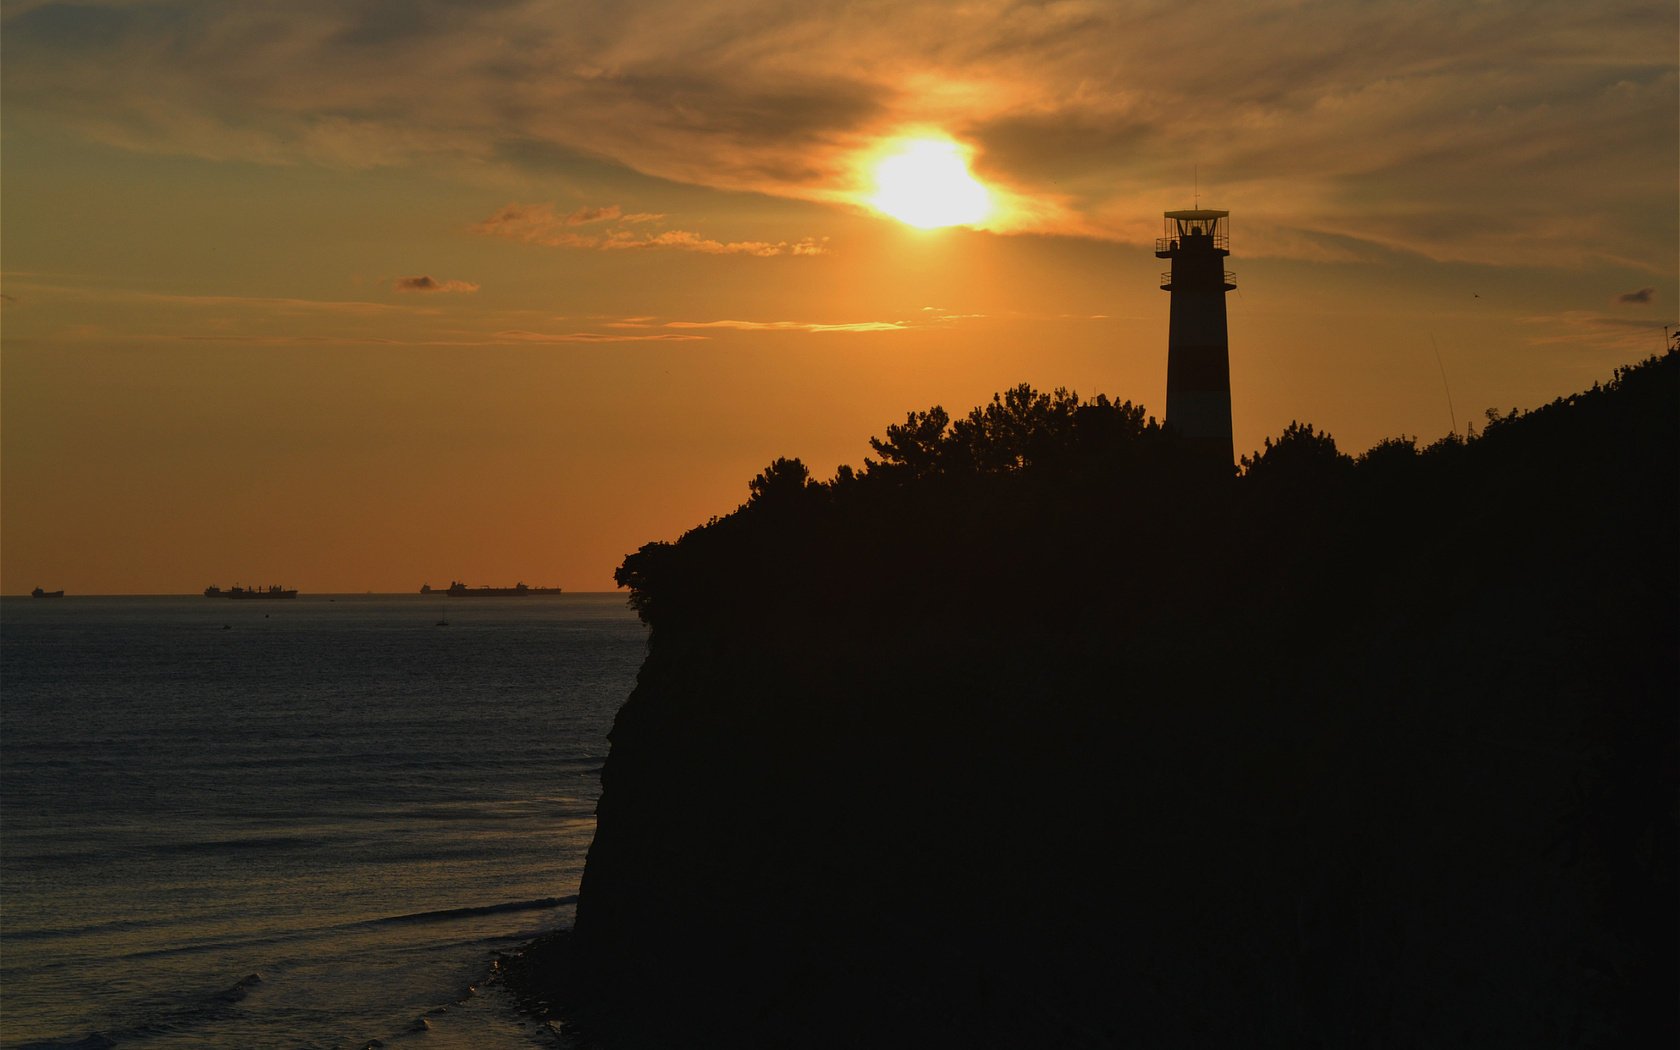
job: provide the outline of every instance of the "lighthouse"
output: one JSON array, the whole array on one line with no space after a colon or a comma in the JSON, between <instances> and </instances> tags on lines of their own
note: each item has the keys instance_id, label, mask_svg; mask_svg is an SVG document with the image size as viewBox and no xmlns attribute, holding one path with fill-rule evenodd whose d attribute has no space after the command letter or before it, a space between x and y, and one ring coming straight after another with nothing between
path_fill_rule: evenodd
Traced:
<instances>
[{"instance_id":1,"label":"lighthouse","mask_svg":"<svg viewBox=\"0 0 1680 1050\"><path fill-rule=\"evenodd\" d=\"M1197 209L1165 212L1163 236L1157 243L1156 257L1171 260L1171 270L1162 274L1161 288L1171 293L1170 306L1166 425L1204 455L1209 465L1228 472L1233 462L1230 381L1225 293L1235 288L1234 274L1223 268L1228 252L1228 211Z\"/></svg>"}]
</instances>

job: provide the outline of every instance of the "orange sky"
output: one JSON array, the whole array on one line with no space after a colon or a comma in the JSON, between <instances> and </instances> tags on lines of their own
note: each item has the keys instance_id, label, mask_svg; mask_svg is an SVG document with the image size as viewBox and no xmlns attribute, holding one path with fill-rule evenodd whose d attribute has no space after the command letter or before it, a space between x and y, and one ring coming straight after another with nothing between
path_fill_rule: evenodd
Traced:
<instances>
[{"instance_id":1,"label":"orange sky","mask_svg":"<svg viewBox=\"0 0 1680 1050\"><path fill-rule=\"evenodd\" d=\"M1250 451L1294 418L1328 429L1349 452L1399 433L1434 440L1451 427L1442 364L1459 424L1578 390L1663 346L1663 324L1677 320L1677 13L1672 3L1256 2L1214 12L1177 3L547 3L99 1L75 5L19 0L4 9L0 407L0 592L63 587L74 593L184 593L212 583L284 583L310 592L417 589L423 581L605 588L623 554L736 507L752 475L777 456L801 456L820 476L866 455L868 437L934 403L959 413L1018 381L1164 406L1167 305L1152 248L1163 210L1200 204L1232 212L1231 360L1236 448ZM989 192L993 210L969 225L919 231L872 208L874 165L909 135L945 141Z\"/></svg>"}]
</instances>

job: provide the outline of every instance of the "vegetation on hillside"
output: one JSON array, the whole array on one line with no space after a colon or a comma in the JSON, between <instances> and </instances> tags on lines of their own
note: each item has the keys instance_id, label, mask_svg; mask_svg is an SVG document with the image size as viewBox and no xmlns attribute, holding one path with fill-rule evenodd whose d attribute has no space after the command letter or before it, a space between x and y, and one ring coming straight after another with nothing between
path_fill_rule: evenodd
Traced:
<instances>
[{"instance_id":1,"label":"vegetation on hillside","mask_svg":"<svg viewBox=\"0 0 1680 1050\"><path fill-rule=\"evenodd\" d=\"M1015 387L957 421L936 406L885 430L862 467L819 481L795 458L769 463L736 512L629 556L617 576L654 632L637 689L616 720L595 839L581 893L566 1021L609 1046L1614 1046L1673 1036L1680 724L1680 355L1621 370L1610 382L1527 413L1491 414L1480 434L1423 445L1402 437L1349 457L1323 431L1294 422L1228 476L1214 476L1134 404Z\"/></svg>"},{"instance_id":2,"label":"vegetation on hillside","mask_svg":"<svg viewBox=\"0 0 1680 1050\"><path fill-rule=\"evenodd\" d=\"M939 406L913 413L869 442L875 456L819 481L798 458L777 458L748 483L748 502L671 542L653 542L627 558L614 577L646 620L657 626L667 610L760 605L776 620L847 611L895 592L908 615L967 604L977 590L1001 599L1043 594L1065 610L1115 614L1141 597L1170 604L1214 570L1238 581L1284 563L1294 574L1333 558L1389 563L1411 551L1436 548L1450 560L1458 536L1501 498L1545 516L1551 526L1613 514L1588 491L1564 492L1552 478L1581 475L1582 484L1606 486L1673 450L1674 412L1661 400L1678 367L1673 354L1619 371L1609 383L1525 413L1488 411L1486 428L1420 445L1410 436L1387 439L1355 458L1340 451L1331 435L1294 421L1225 477L1211 475L1173 434L1131 402L1016 386L955 421ZM1658 505L1626 509L1636 533L1654 520ZM1451 594L1475 581L1469 566L1463 579L1441 581Z\"/></svg>"}]
</instances>

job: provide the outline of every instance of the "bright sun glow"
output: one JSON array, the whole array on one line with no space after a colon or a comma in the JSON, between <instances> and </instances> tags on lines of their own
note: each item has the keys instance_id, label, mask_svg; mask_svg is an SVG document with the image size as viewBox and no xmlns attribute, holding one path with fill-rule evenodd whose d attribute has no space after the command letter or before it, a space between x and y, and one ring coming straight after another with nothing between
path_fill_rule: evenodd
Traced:
<instances>
[{"instance_id":1,"label":"bright sun glow","mask_svg":"<svg viewBox=\"0 0 1680 1050\"><path fill-rule=\"evenodd\" d=\"M912 139L904 142L877 163L874 170L876 193L867 201L876 209L907 224L925 229L979 223L993 210L990 192L968 171L965 153L954 142L938 139Z\"/></svg>"}]
</instances>

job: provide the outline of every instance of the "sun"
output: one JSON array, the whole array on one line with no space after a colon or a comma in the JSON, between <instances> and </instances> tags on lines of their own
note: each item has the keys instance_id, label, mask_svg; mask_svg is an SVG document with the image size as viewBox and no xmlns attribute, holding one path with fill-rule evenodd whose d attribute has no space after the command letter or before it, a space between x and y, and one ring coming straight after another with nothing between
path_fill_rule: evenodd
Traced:
<instances>
[{"instance_id":1,"label":"sun","mask_svg":"<svg viewBox=\"0 0 1680 1050\"><path fill-rule=\"evenodd\" d=\"M925 229L975 224L989 217L993 206L990 192L968 170L966 152L953 141L933 138L919 138L901 141L874 165L875 193L867 202L879 211L909 225Z\"/></svg>"}]
</instances>

